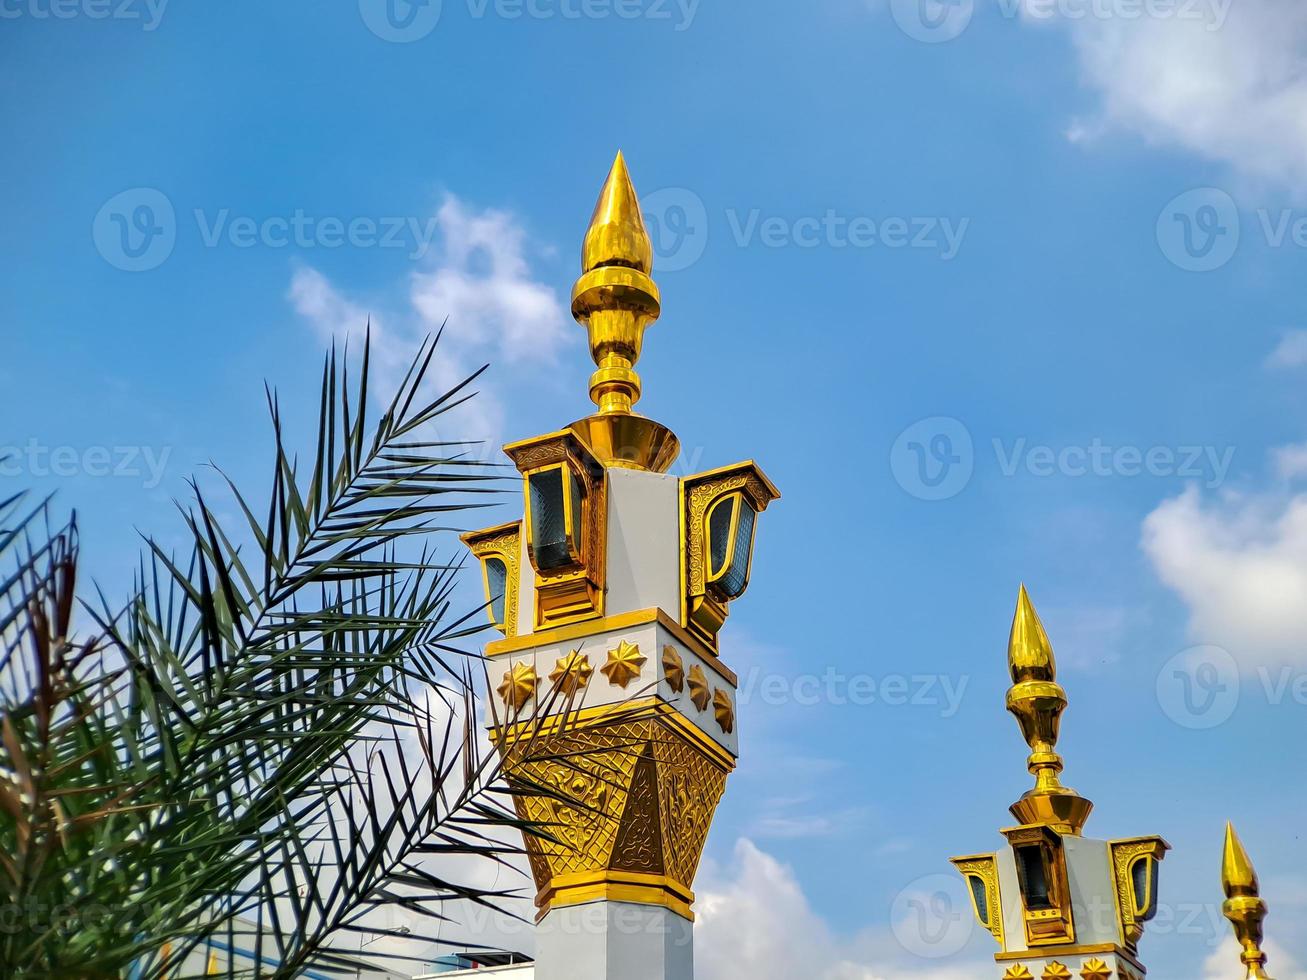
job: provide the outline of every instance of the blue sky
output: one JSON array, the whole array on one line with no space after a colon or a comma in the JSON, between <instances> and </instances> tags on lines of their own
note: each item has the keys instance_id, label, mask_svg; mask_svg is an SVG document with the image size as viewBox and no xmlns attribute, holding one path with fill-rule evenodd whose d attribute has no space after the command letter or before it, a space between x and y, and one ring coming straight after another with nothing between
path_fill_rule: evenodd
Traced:
<instances>
[{"instance_id":1,"label":"blue sky","mask_svg":"<svg viewBox=\"0 0 1307 980\"><path fill-rule=\"evenodd\" d=\"M1067 781L1097 802L1096 837L1162 834L1170 840L1159 920L1142 949L1155 978L1236 975L1217 912L1222 822L1233 817L1262 868L1281 980L1307 964L1307 853L1295 819L1307 800L1295 763L1307 709L1307 337L1299 288L1307 243L1306 13L1287 0L1056 3L660 0L460 0L388 11L372 0L193 3L2 0L0 8L0 114L9 150L0 158L0 308L11 353L2 362L6 483L53 490L81 515L88 569L110 589L125 582L141 530L175 539L186 476L210 458L257 488L266 462L265 378L308 419L321 350L373 316L388 370L448 315L447 376L493 362L467 433L499 440L543 432L584 413L588 357L565 306L591 204L617 147L624 149L655 234L665 315L646 338L644 412L675 428L688 450L683 473L755 457L786 495L762 520L753 586L732 614L725 656L741 675L744 758L717 819L702 880L701 972L719 980L725 951L787 945L820 980L972 976L991 953L987 935L956 932L926 960L907 923L911 897L933 892L950 856L996 849L1008 806L1027 786L1023 746L1003 706L1006 637L1019 581L1026 581L1063 661ZM778 952L746 965L765 980L788 975Z\"/></svg>"}]
</instances>

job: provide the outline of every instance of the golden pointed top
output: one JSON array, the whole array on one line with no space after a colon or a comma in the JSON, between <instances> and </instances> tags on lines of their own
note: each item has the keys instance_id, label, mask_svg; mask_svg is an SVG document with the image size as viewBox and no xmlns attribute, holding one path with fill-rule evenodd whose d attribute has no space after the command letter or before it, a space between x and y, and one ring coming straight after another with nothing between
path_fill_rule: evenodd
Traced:
<instances>
[{"instance_id":1,"label":"golden pointed top","mask_svg":"<svg viewBox=\"0 0 1307 980\"><path fill-rule=\"evenodd\" d=\"M661 316L660 292L651 277L653 249L623 155L619 152L600 194L582 249L582 273L572 290L572 315L587 330L590 354L597 369L590 377L589 392L598 412L570 426L606 465L665 472L679 454L679 442L667 427L636 414L633 407L641 398L643 384L635 368L640 358L645 330Z\"/></svg>"},{"instance_id":2,"label":"golden pointed top","mask_svg":"<svg viewBox=\"0 0 1307 980\"><path fill-rule=\"evenodd\" d=\"M1031 601L1026 587L1022 584L1019 591L1018 603L1009 638L1009 664L1014 684L1029 681L1055 681L1057 672L1053 648L1043 625Z\"/></svg>"},{"instance_id":3,"label":"golden pointed top","mask_svg":"<svg viewBox=\"0 0 1307 980\"><path fill-rule=\"evenodd\" d=\"M1232 823L1228 823L1225 845L1222 877L1226 898L1243 897L1258 897L1260 893L1259 881L1252 863Z\"/></svg>"},{"instance_id":4,"label":"golden pointed top","mask_svg":"<svg viewBox=\"0 0 1307 980\"><path fill-rule=\"evenodd\" d=\"M651 273L653 264L653 247L644 223L638 198L623 156L619 150L599 197L582 249L582 272L586 273L600 267L617 266L637 269L647 275Z\"/></svg>"},{"instance_id":5,"label":"golden pointed top","mask_svg":"<svg viewBox=\"0 0 1307 980\"><path fill-rule=\"evenodd\" d=\"M1061 716L1068 704L1065 692L1056 682L1056 665L1052 646L1024 585L1021 585L1009 641L1009 665L1014 685L1007 694L1007 708L1017 719L1030 750L1028 769L1036 778L1036 787L1011 808L1013 813L1024 824L1042 824L1072 835L1080 835L1093 808L1092 803L1061 783L1060 778L1065 763L1056 750L1059 739Z\"/></svg>"},{"instance_id":6,"label":"golden pointed top","mask_svg":"<svg viewBox=\"0 0 1307 980\"><path fill-rule=\"evenodd\" d=\"M1241 948L1241 961L1245 966L1247 980L1270 980L1265 968L1268 958L1262 947L1264 936L1263 924L1268 912L1267 904L1261 898L1258 878L1248 854L1234 829L1231 822L1227 825L1222 872L1223 886L1227 897L1222 912L1232 925Z\"/></svg>"}]
</instances>

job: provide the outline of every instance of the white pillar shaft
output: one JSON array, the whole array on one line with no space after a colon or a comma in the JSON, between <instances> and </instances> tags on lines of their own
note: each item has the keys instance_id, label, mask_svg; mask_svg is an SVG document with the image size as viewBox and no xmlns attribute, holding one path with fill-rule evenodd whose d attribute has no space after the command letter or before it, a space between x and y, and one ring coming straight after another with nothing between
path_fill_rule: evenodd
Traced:
<instances>
[{"instance_id":1,"label":"white pillar shaft","mask_svg":"<svg viewBox=\"0 0 1307 980\"><path fill-rule=\"evenodd\" d=\"M552 910L538 925L535 980L693 980L693 927L690 921L665 908L631 903L602 901Z\"/></svg>"}]
</instances>

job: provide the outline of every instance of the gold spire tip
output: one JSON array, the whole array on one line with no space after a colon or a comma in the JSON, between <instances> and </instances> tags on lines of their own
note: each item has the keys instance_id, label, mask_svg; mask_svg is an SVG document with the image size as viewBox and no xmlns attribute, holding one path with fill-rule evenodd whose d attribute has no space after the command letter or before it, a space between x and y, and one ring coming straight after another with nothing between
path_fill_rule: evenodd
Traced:
<instances>
[{"instance_id":1,"label":"gold spire tip","mask_svg":"<svg viewBox=\"0 0 1307 980\"><path fill-rule=\"evenodd\" d=\"M1009 637L1009 665L1014 683L1029 681L1055 681L1057 672L1055 655L1046 631L1031 601L1026 586L1022 584L1019 590L1018 602Z\"/></svg>"},{"instance_id":2,"label":"gold spire tip","mask_svg":"<svg viewBox=\"0 0 1307 980\"><path fill-rule=\"evenodd\" d=\"M619 150L598 199L582 248L582 273L606 266L622 266L639 270L647 275L652 272L653 256L652 243L644 223L639 202L623 154Z\"/></svg>"},{"instance_id":3,"label":"gold spire tip","mask_svg":"<svg viewBox=\"0 0 1307 980\"><path fill-rule=\"evenodd\" d=\"M1223 886L1227 898L1242 897L1260 897L1260 884L1254 867L1249 856L1232 823L1227 823L1223 865Z\"/></svg>"},{"instance_id":4,"label":"gold spire tip","mask_svg":"<svg viewBox=\"0 0 1307 980\"><path fill-rule=\"evenodd\" d=\"M1043 824L1065 833L1079 835L1088 819L1093 804L1059 781L1065 763L1056 750L1060 735L1061 717L1068 704L1065 692L1056 682L1056 661L1051 643L1026 589L1022 583L1009 639L1008 658L1013 685L1007 693L1007 708L1017 719L1030 750L1028 769L1036 779L1036 787L1012 808L1014 815L1025 824Z\"/></svg>"},{"instance_id":5,"label":"gold spire tip","mask_svg":"<svg viewBox=\"0 0 1307 980\"><path fill-rule=\"evenodd\" d=\"M641 382L635 368L641 354L644 331L661 313L659 290L650 276L653 263L653 245L645 227L639 202L623 156L619 151L601 192L582 247L582 274L573 287L572 314L588 331L590 352L597 368L590 380L590 394L601 415L630 415L641 394Z\"/></svg>"},{"instance_id":6,"label":"gold spire tip","mask_svg":"<svg viewBox=\"0 0 1307 980\"><path fill-rule=\"evenodd\" d=\"M1228 822L1225 841L1222 872L1223 887L1227 897L1222 912L1232 925L1241 948L1241 961L1245 966L1247 980L1270 980L1264 969L1268 958L1262 947L1264 939L1264 921L1268 913L1267 905L1260 896L1260 884L1251 860L1232 824Z\"/></svg>"}]
</instances>

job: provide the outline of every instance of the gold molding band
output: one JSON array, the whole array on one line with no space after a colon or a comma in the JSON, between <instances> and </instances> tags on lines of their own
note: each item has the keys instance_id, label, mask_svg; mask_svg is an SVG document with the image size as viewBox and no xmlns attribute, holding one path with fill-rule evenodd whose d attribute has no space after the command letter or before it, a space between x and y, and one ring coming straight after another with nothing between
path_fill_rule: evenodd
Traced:
<instances>
[{"instance_id":1,"label":"gold molding band","mask_svg":"<svg viewBox=\"0 0 1307 980\"><path fill-rule=\"evenodd\" d=\"M665 875L644 874L613 871L599 871L556 876L535 898L538 909L537 921L543 919L552 909L587 904L598 901L623 902L664 907L693 922L696 917L692 907L695 900L694 892Z\"/></svg>"},{"instance_id":2,"label":"gold molding band","mask_svg":"<svg viewBox=\"0 0 1307 980\"><path fill-rule=\"evenodd\" d=\"M568 643L576 639L589 638L601 633L610 632L656 623L670 632L676 639L694 652L714 671L733 686L738 687L738 676L721 662L717 654L702 641L686 630L663 610L655 607L646 609L574 623L538 632L513 636L487 643L484 654L491 659L547 645Z\"/></svg>"},{"instance_id":3,"label":"gold molding band","mask_svg":"<svg viewBox=\"0 0 1307 980\"><path fill-rule=\"evenodd\" d=\"M1129 951L1121 946L1109 943L1108 944L1064 946L1034 949L995 954L995 960L1000 963L1034 959L1050 959L1058 957L1084 956L1093 955L1114 955L1142 973L1146 970Z\"/></svg>"},{"instance_id":4,"label":"gold molding band","mask_svg":"<svg viewBox=\"0 0 1307 980\"><path fill-rule=\"evenodd\" d=\"M652 720L658 720L673 729L702 751L713 761L728 772L733 772L738 761L729 751L680 712L656 698L645 698L622 703L603 705L537 719L529 719L496 728L492 735L506 750L524 738L531 739L550 736L561 732L565 734L588 727Z\"/></svg>"}]
</instances>

